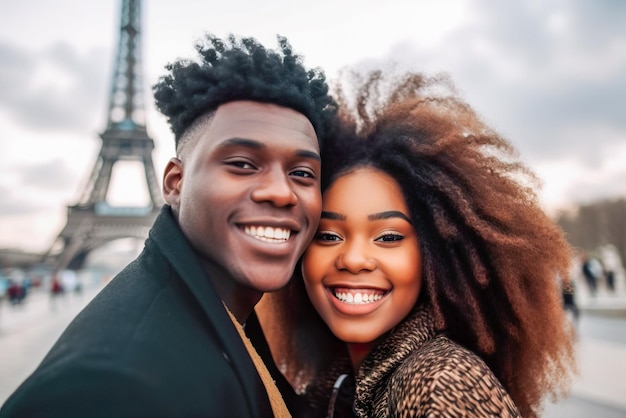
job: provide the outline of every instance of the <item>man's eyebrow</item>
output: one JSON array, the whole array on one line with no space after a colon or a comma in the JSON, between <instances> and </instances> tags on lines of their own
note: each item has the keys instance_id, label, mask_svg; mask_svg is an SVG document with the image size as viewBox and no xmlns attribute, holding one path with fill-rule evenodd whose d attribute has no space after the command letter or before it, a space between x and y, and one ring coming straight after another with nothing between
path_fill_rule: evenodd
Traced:
<instances>
[{"instance_id":1,"label":"man's eyebrow","mask_svg":"<svg viewBox=\"0 0 626 418\"><path fill-rule=\"evenodd\" d=\"M223 148L238 146L242 146L255 149L260 149L267 148L266 144L260 141L244 138L235 137L224 141L218 145Z\"/></svg>"},{"instance_id":2,"label":"man's eyebrow","mask_svg":"<svg viewBox=\"0 0 626 418\"><path fill-rule=\"evenodd\" d=\"M342 220L342 221L346 219L346 216L335 212L323 211L321 213L321 218L325 219L336 220Z\"/></svg>"},{"instance_id":3,"label":"man's eyebrow","mask_svg":"<svg viewBox=\"0 0 626 418\"><path fill-rule=\"evenodd\" d=\"M406 221L412 225L412 221L403 213L399 211L387 211L378 213L368 215L368 220L379 220L393 218L398 218L402 219Z\"/></svg>"},{"instance_id":4,"label":"man's eyebrow","mask_svg":"<svg viewBox=\"0 0 626 418\"><path fill-rule=\"evenodd\" d=\"M316 161L321 162L321 158L319 154L315 152L307 150L298 150L296 153L297 156L303 158L312 159Z\"/></svg>"},{"instance_id":5,"label":"man's eyebrow","mask_svg":"<svg viewBox=\"0 0 626 418\"><path fill-rule=\"evenodd\" d=\"M234 137L224 141L218 147L224 148L240 146L258 150L268 148L267 144L261 141L245 138ZM297 150L296 155L301 158L312 159L316 161L321 162L320 156L317 152L306 150Z\"/></svg>"}]
</instances>

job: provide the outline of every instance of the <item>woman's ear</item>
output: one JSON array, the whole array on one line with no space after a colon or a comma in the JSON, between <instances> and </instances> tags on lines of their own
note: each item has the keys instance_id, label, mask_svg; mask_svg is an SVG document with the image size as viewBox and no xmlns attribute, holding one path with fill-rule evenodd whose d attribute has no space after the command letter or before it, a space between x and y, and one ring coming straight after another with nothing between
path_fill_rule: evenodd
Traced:
<instances>
[{"instance_id":1,"label":"woman's ear","mask_svg":"<svg viewBox=\"0 0 626 418\"><path fill-rule=\"evenodd\" d=\"M180 200L180 192L182 187L183 173L183 168L182 161L175 157L169 160L164 170L162 190L163 196L166 202L173 207L178 207Z\"/></svg>"}]
</instances>

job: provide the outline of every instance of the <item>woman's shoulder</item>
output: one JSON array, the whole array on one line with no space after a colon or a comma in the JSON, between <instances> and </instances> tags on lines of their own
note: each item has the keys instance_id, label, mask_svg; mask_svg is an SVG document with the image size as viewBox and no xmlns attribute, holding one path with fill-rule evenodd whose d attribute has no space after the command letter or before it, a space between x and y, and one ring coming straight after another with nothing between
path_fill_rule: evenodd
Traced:
<instances>
[{"instance_id":1,"label":"woman's shoulder","mask_svg":"<svg viewBox=\"0 0 626 418\"><path fill-rule=\"evenodd\" d=\"M432 372L440 373L449 370L452 372L460 372L459 367L462 369L469 367L473 370L486 372L490 370L486 364L477 354L465 347L452 340L444 335L440 334L426 342L407 359L406 363L418 362L430 364Z\"/></svg>"},{"instance_id":2,"label":"woman's shoulder","mask_svg":"<svg viewBox=\"0 0 626 418\"><path fill-rule=\"evenodd\" d=\"M400 410L419 409L422 413L446 411L452 416L486 416L519 417L519 413L510 397L495 375L477 354L444 336L440 335L424 344L407 358L394 372L389 383L390 396L397 398L390 403Z\"/></svg>"},{"instance_id":3,"label":"woman's shoulder","mask_svg":"<svg viewBox=\"0 0 626 418\"><path fill-rule=\"evenodd\" d=\"M481 358L473 352L442 335L440 335L422 344L420 348L409 355L394 372L394 379L406 379L420 384L452 379L461 379L472 387L486 376L490 380L498 380Z\"/></svg>"}]
</instances>

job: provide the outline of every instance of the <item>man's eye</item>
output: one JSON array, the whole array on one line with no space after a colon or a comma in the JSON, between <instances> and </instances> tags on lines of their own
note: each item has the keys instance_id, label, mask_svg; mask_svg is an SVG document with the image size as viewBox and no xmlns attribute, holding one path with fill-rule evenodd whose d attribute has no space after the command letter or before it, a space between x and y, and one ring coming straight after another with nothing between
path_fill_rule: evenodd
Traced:
<instances>
[{"instance_id":1,"label":"man's eye","mask_svg":"<svg viewBox=\"0 0 626 418\"><path fill-rule=\"evenodd\" d=\"M342 238L338 235L334 233L328 232L318 232L315 236L315 240L325 242L333 242L340 241L341 239Z\"/></svg>"},{"instance_id":2,"label":"man's eye","mask_svg":"<svg viewBox=\"0 0 626 418\"><path fill-rule=\"evenodd\" d=\"M246 161L231 161L226 164L239 168L244 169L254 169L254 167L253 165Z\"/></svg>"},{"instance_id":3,"label":"man's eye","mask_svg":"<svg viewBox=\"0 0 626 418\"><path fill-rule=\"evenodd\" d=\"M295 170L297 171L293 171L291 174L298 177L309 178L315 178L314 174L312 172L305 170Z\"/></svg>"},{"instance_id":4,"label":"man's eye","mask_svg":"<svg viewBox=\"0 0 626 418\"><path fill-rule=\"evenodd\" d=\"M404 236L400 234L394 233L386 233L382 235L375 239L375 241L380 242L393 242L400 241L404 239Z\"/></svg>"}]
</instances>

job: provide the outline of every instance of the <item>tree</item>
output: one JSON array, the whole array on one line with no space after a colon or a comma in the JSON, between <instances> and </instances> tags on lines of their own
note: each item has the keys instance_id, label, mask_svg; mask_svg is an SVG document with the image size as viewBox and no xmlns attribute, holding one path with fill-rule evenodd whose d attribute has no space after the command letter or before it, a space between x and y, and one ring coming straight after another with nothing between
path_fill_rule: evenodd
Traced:
<instances>
[{"instance_id":1,"label":"tree","mask_svg":"<svg viewBox=\"0 0 626 418\"><path fill-rule=\"evenodd\" d=\"M558 225L563 229L570 244L575 247L588 252L592 252L600 246L610 244L615 245L622 260L626 260L626 198L616 200L604 200L580 206L573 212L560 212L557 218Z\"/></svg>"}]
</instances>

